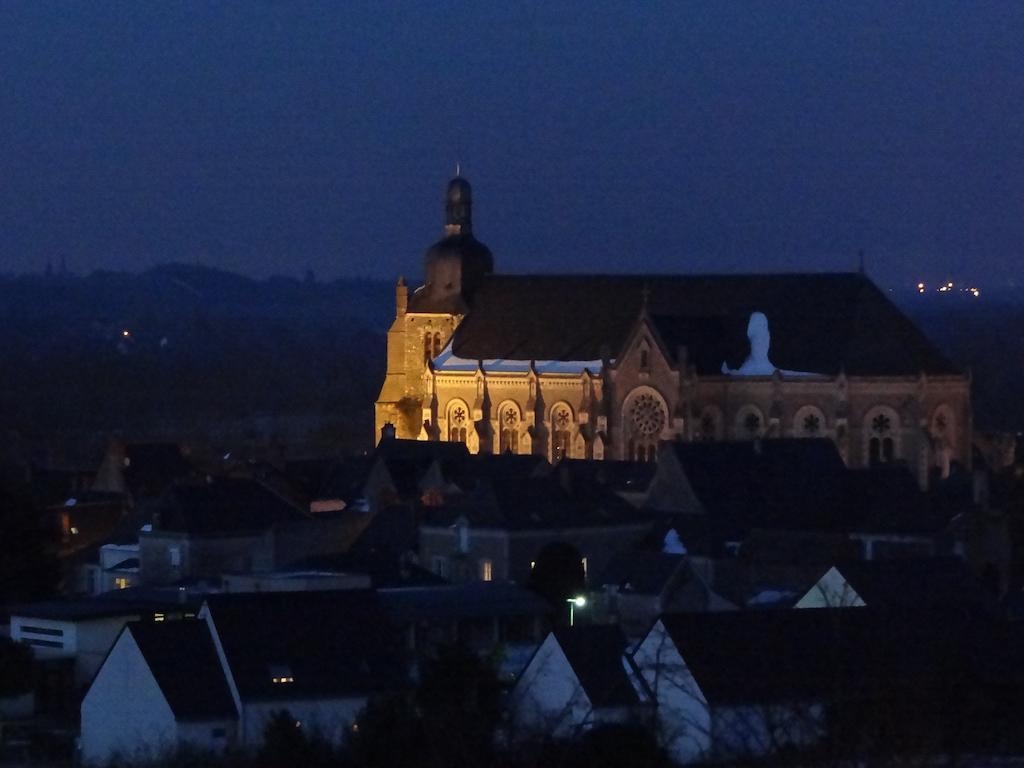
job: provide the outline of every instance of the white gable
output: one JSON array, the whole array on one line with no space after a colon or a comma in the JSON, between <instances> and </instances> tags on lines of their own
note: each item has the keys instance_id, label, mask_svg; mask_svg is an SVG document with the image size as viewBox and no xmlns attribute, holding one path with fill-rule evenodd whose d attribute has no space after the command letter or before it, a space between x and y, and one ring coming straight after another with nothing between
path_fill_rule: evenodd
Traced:
<instances>
[{"instance_id":1,"label":"white gable","mask_svg":"<svg viewBox=\"0 0 1024 768\"><path fill-rule=\"evenodd\" d=\"M833 565L796 603L794 608L836 608L863 607L867 605L837 568Z\"/></svg>"},{"instance_id":2,"label":"white gable","mask_svg":"<svg viewBox=\"0 0 1024 768\"><path fill-rule=\"evenodd\" d=\"M589 716L592 706L569 662L556 639L554 633L549 633L519 678L510 696L509 708L514 738L538 733L556 737L571 735Z\"/></svg>"}]
</instances>

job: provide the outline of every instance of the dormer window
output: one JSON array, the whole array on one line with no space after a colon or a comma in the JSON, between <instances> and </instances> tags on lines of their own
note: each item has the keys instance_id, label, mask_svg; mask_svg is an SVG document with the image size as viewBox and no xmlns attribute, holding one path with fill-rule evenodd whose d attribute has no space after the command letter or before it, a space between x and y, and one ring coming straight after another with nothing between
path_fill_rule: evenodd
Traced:
<instances>
[{"instance_id":1,"label":"dormer window","mask_svg":"<svg viewBox=\"0 0 1024 768\"><path fill-rule=\"evenodd\" d=\"M270 670L271 682L276 685L289 684L294 683L294 677L288 665L271 665Z\"/></svg>"}]
</instances>

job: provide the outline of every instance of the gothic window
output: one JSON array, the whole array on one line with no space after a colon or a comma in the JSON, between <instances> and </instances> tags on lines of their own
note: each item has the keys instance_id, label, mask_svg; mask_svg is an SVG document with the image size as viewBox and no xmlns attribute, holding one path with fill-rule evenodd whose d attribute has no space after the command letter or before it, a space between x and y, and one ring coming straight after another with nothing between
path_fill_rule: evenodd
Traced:
<instances>
[{"instance_id":1,"label":"gothic window","mask_svg":"<svg viewBox=\"0 0 1024 768\"><path fill-rule=\"evenodd\" d=\"M520 419L518 408L512 404L504 407L500 413L499 440L499 452L517 454L518 450L519 425Z\"/></svg>"},{"instance_id":2,"label":"gothic window","mask_svg":"<svg viewBox=\"0 0 1024 768\"><path fill-rule=\"evenodd\" d=\"M428 331L424 337L424 342L423 361L425 365L433 359L432 352L432 334Z\"/></svg>"},{"instance_id":3,"label":"gothic window","mask_svg":"<svg viewBox=\"0 0 1024 768\"><path fill-rule=\"evenodd\" d=\"M706 441L713 441L720 438L719 426L720 424L720 414L715 406L708 406L702 412L698 424L698 432L695 436L697 440Z\"/></svg>"},{"instance_id":4,"label":"gothic window","mask_svg":"<svg viewBox=\"0 0 1024 768\"><path fill-rule=\"evenodd\" d=\"M667 420L665 409L660 399L650 392L642 392L632 400L628 410L628 427L631 437L627 445L627 451L630 459L636 461L655 461L658 441Z\"/></svg>"},{"instance_id":5,"label":"gothic window","mask_svg":"<svg viewBox=\"0 0 1024 768\"><path fill-rule=\"evenodd\" d=\"M640 351L640 368L643 372L649 370L649 351L646 347L642 347Z\"/></svg>"},{"instance_id":6,"label":"gothic window","mask_svg":"<svg viewBox=\"0 0 1024 768\"><path fill-rule=\"evenodd\" d=\"M743 421L743 427L748 436L756 436L760 433L761 427L761 418L758 414L752 413L745 414Z\"/></svg>"},{"instance_id":7,"label":"gothic window","mask_svg":"<svg viewBox=\"0 0 1024 768\"><path fill-rule=\"evenodd\" d=\"M440 333L435 333L433 336L433 358L437 358L441 354L442 348L441 337Z\"/></svg>"},{"instance_id":8,"label":"gothic window","mask_svg":"<svg viewBox=\"0 0 1024 768\"><path fill-rule=\"evenodd\" d=\"M871 465L892 462L895 458L895 437L894 418L887 413L879 411L869 418L868 460Z\"/></svg>"},{"instance_id":9,"label":"gothic window","mask_svg":"<svg viewBox=\"0 0 1024 768\"><path fill-rule=\"evenodd\" d=\"M820 433L821 427L821 421L819 415L811 413L805 416L803 420L803 428L804 432L810 435L815 435Z\"/></svg>"},{"instance_id":10,"label":"gothic window","mask_svg":"<svg viewBox=\"0 0 1024 768\"><path fill-rule=\"evenodd\" d=\"M559 405L552 410L552 461L556 462L563 458L571 458L571 440L572 414L567 406Z\"/></svg>"},{"instance_id":11,"label":"gothic window","mask_svg":"<svg viewBox=\"0 0 1024 768\"><path fill-rule=\"evenodd\" d=\"M449 441L467 443L467 430L469 421L467 409L464 404L458 402L450 407L449 416Z\"/></svg>"}]
</instances>

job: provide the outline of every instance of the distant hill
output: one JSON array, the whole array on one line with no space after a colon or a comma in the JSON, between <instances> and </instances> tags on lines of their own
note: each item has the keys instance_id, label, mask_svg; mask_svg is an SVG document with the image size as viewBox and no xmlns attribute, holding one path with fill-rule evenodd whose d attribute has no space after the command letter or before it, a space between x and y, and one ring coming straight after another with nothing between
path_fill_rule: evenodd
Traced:
<instances>
[{"instance_id":1,"label":"distant hill","mask_svg":"<svg viewBox=\"0 0 1024 768\"><path fill-rule=\"evenodd\" d=\"M84 277L36 275L0 278L0 424L19 432L30 443L92 451L115 431L135 439L185 438L224 444L271 439L318 448L359 449L367 447L372 430L372 405L384 371L384 334L393 314L392 286L383 282L341 280L323 283L275 277L260 281L204 267L170 263L139 274L97 272Z\"/></svg>"},{"instance_id":2,"label":"distant hill","mask_svg":"<svg viewBox=\"0 0 1024 768\"><path fill-rule=\"evenodd\" d=\"M112 433L135 439L184 439L216 448L278 441L299 452L361 451L372 442L372 407L385 370L385 333L394 315L393 288L389 282L350 280L323 282L277 277L260 281L202 266L168 264L138 274L98 272L82 277L54 275L0 276L0 427L17 431L29 446L47 448L49 455L73 463L78 455L94 457ZM1024 399L1019 392L1024 373L1024 303L1013 294L981 298L897 296L897 301L951 358L973 368L975 392L975 422L978 427L1024 431Z\"/></svg>"}]
</instances>

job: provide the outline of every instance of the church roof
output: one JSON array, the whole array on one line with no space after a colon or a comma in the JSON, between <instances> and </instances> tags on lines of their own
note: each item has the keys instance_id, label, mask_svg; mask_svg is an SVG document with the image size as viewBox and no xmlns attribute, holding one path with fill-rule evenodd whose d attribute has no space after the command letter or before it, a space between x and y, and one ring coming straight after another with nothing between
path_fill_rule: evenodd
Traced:
<instances>
[{"instance_id":1,"label":"church roof","mask_svg":"<svg viewBox=\"0 0 1024 768\"><path fill-rule=\"evenodd\" d=\"M770 359L780 369L833 375L844 369L850 375L958 374L960 370L940 353L921 332L867 277L853 273L712 275L490 275L484 277L471 299L472 308L455 333L453 354L465 359L543 360L562 361L597 359L618 354L638 319L646 296L648 313L671 357L683 345L700 374L720 374L722 361L737 369L748 355L747 325L753 311L766 314L771 335Z\"/></svg>"}]
</instances>

